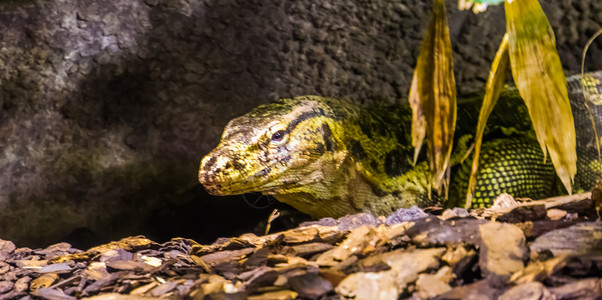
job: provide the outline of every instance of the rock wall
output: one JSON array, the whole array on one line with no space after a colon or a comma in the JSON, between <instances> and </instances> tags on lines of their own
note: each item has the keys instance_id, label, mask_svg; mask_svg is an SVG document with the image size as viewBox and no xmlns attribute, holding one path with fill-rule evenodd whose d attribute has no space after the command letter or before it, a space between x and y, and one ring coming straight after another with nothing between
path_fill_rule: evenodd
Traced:
<instances>
[{"instance_id":1,"label":"rock wall","mask_svg":"<svg viewBox=\"0 0 602 300\"><path fill-rule=\"evenodd\" d=\"M262 103L285 97L308 94L350 98L359 102L404 101L430 9L429 1L365 0L346 1L268 0L120 0L40 1L14 0L0 3L0 230L0 238L13 240L22 246L39 246L60 240L96 243L126 235L144 233L157 241L178 235L209 241L220 235L234 235L267 215L270 211L250 208L238 197L210 197L195 180L199 161L217 142L222 129L228 120ZM448 1L449 15L459 93L470 93L482 88L492 59L505 28L502 7L494 7L479 15L456 11L456 1ZM560 0L542 3L556 32L560 54L567 71L578 71L581 52L587 40L602 25L602 3L598 0L568 1ZM602 69L602 42L596 41L590 49L586 65L588 69Z\"/></svg>"}]
</instances>

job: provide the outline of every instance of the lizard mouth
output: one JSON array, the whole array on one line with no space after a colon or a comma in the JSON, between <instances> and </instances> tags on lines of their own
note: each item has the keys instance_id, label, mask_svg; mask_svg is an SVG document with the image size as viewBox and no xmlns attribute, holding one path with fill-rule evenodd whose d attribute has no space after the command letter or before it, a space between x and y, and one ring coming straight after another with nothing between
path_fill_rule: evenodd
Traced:
<instances>
[{"instance_id":1,"label":"lizard mouth","mask_svg":"<svg viewBox=\"0 0 602 300\"><path fill-rule=\"evenodd\" d=\"M199 181L211 195L219 195L219 196L243 194L250 192L266 192L269 190L277 188L275 182L270 182L261 174L256 174L238 179L232 178L221 178L218 176L210 176L204 173L199 173Z\"/></svg>"},{"instance_id":2,"label":"lizard mouth","mask_svg":"<svg viewBox=\"0 0 602 300\"><path fill-rule=\"evenodd\" d=\"M255 174L238 179L228 178L208 178L199 176L199 180L210 194L222 196L242 194L252 192L260 192L264 194L277 195L283 186L287 186L289 188L298 186L299 184L295 182L281 182L280 176L273 178L267 178L266 176L265 169Z\"/></svg>"},{"instance_id":3,"label":"lizard mouth","mask_svg":"<svg viewBox=\"0 0 602 300\"><path fill-rule=\"evenodd\" d=\"M225 184L210 184L208 183L203 185L208 192L213 195L219 196L234 195L242 194L252 192L260 192L267 193L276 188L265 188L265 185L254 185L250 186L244 184L244 181L239 181L237 182L229 182Z\"/></svg>"}]
</instances>

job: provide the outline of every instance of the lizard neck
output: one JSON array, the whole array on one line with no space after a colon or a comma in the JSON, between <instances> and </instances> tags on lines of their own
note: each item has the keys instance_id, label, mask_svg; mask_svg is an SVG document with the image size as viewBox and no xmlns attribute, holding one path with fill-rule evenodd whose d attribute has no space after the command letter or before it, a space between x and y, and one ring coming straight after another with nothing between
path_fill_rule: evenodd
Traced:
<instances>
[{"instance_id":1,"label":"lizard neck","mask_svg":"<svg viewBox=\"0 0 602 300\"><path fill-rule=\"evenodd\" d=\"M286 203L315 218L330 217L338 217L353 213L364 212L386 216L401 207L406 208L416 205L422 207L432 205L433 201L428 198L428 180L429 176L427 163L422 162L399 178L399 184L394 191L383 191L378 186L358 165L353 159L348 159L338 170L333 177L327 177L329 181L306 182L294 188L279 191L275 196L279 201Z\"/></svg>"},{"instance_id":2,"label":"lizard neck","mask_svg":"<svg viewBox=\"0 0 602 300\"><path fill-rule=\"evenodd\" d=\"M331 155L326 155L305 168L312 172L298 177L299 181L295 186L279 190L273 194L279 201L286 203L313 217L337 217L352 213L367 212L377 215L387 215L399 208L407 208L413 205L426 206L430 204L428 182L429 174L426 162L421 162L414 167L411 162L414 148L410 146L410 136L408 132L411 114L408 114L409 107L397 106L357 112L342 119L343 121L330 123L337 146ZM391 122L391 117L399 120Z\"/></svg>"}]
</instances>

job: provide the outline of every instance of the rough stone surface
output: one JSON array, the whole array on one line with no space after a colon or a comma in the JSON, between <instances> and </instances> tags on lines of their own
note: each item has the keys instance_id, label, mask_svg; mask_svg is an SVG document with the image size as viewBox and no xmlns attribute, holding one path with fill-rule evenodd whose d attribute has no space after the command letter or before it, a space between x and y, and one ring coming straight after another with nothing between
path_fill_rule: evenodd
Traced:
<instances>
[{"instance_id":1,"label":"rough stone surface","mask_svg":"<svg viewBox=\"0 0 602 300\"><path fill-rule=\"evenodd\" d=\"M556 230L545 233L535 239L530 247L532 253L540 253L546 251L550 251L556 255L565 254L572 255L584 253L602 251L602 231L602 222L597 221L595 222L580 223L569 227Z\"/></svg>"},{"instance_id":2,"label":"rough stone surface","mask_svg":"<svg viewBox=\"0 0 602 300\"><path fill-rule=\"evenodd\" d=\"M546 287L541 283L536 281L528 283L516 286L510 289L501 295L500 294L499 300L510 300L514 299L533 300L552 300L556 298L551 295L546 289Z\"/></svg>"},{"instance_id":3,"label":"rough stone surface","mask_svg":"<svg viewBox=\"0 0 602 300\"><path fill-rule=\"evenodd\" d=\"M350 98L359 102L404 101L430 8L428 1L376 1L177 0L55 1L25 0L0 2L0 137L3 146L0 152L0 234L20 245L40 246L58 240L98 242L129 234L145 233L151 238L163 240L170 236L181 235L206 241L221 235L236 235L238 227L266 217L270 210L256 212L237 197L217 198L208 196L196 182L197 166L202 156L216 145L222 129L228 120L258 105L278 98L309 94ZM475 92L482 87L492 58L503 33L504 19L501 7L494 7L480 15L457 11L455 1L447 1L459 93ZM577 72L583 45L602 23L602 3L597 0L571 1L563 0L542 3L556 32L559 51L565 67ZM602 42L596 41L588 53L587 70L602 69Z\"/></svg>"},{"instance_id":4,"label":"rough stone surface","mask_svg":"<svg viewBox=\"0 0 602 300\"><path fill-rule=\"evenodd\" d=\"M493 282L504 285L509 280L511 275L523 269L528 256L528 250L525 237L522 231L517 227L511 224L493 222L493 221L479 226L479 231L481 236L480 257L479 265L484 276L488 278Z\"/></svg>"}]
</instances>

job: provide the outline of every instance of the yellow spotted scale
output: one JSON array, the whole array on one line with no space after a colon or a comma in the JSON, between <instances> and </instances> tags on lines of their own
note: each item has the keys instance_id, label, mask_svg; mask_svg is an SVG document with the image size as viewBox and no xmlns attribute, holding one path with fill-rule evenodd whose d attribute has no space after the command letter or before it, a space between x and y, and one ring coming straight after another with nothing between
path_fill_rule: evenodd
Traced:
<instances>
[{"instance_id":1,"label":"yellow spotted scale","mask_svg":"<svg viewBox=\"0 0 602 300\"><path fill-rule=\"evenodd\" d=\"M260 106L248 113L229 122L224 130L219 145L202 159L198 179L211 194L228 195L258 192L269 195L313 217L336 217L352 213L367 212L377 215L387 215L399 208L439 204L441 199L429 190L429 169L423 153L413 165L414 149L411 145L411 110L407 104L362 107L346 101L316 96L301 96ZM484 136L472 207L489 206L500 193L505 192L517 197L539 198L563 193L563 188L550 161L546 162L532 130L526 107L515 88L507 87L501 94L497 105L490 116ZM599 160L595 130L602 133L602 126L592 126L591 120L602 120L602 108L597 102L602 94L602 71L568 78L568 87L577 133L578 166L573 190L577 192L591 189L602 176L602 165ZM458 100L458 118L452 163L449 201L441 204L449 206L463 206L472 159L464 159L472 141L480 106L480 95Z\"/></svg>"}]
</instances>

